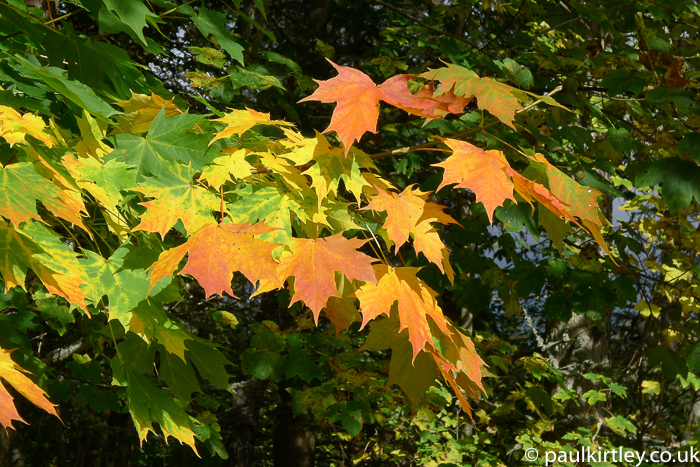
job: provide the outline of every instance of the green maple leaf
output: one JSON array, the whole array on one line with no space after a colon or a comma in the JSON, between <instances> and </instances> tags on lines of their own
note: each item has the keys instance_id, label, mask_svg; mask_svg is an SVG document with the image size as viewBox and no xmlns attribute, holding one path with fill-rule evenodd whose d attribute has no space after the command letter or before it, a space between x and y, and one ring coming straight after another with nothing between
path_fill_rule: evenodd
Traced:
<instances>
[{"instance_id":1,"label":"green maple leaf","mask_svg":"<svg viewBox=\"0 0 700 467\"><path fill-rule=\"evenodd\" d=\"M700 168L696 163L678 158L674 157L655 161L637 172L635 182L636 186L650 186L661 184L661 193L669 209L673 211L684 208L690 204L693 198L700 204Z\"/></svg>"},{"instance_id":2,"label":"green maple leaf","mask_svg":"<svg viewBox=\"0 0 700 467\"><path fill-rule=\"evenodd\" d=\"M222 48L227 51L230 56L242 65L244 64L243 53L243 47L234 41L226 27L227 18L225 13L213 11L202 5L197 16L189 5L182 5L178 10L190 16L197 27L205 36L213 36Z\"/></svg>"},{"instance_id":3,"label":"green maple leaf","mask_svg":"<svg viewBox=\"0 0 700 467\"><path fill-rule=\"evenodd\" d=\"M96 187L91 187L87 189L96 199L108 207L118 206L123 198L121 192L130 190L136 187L136 172L132 170L134 168L125 163L114 160L110 160L102 164L99 160L92 158L83 158L79 159L81 165L79 169L80 176L75 179L80 182L90 182L94 183Z\"/></svg>"},{"instance_id":4,"label":"green maple leaf","mask_svg":"<svg viewBox=\"0 0 700 467\"><path fill-rule=\"evenodd\" d=\"M157 18L157 16L153 13L139 0L123 1L125 0L105 0L104 3L107 9L116 13L120 20L130 28L143 43L147 43L143 33L143 29L147 24L146 17Z\"/></svg>"},{"instance_id":5,"label":"green maple leaf","mask_svg":"<svg viewBox=\"0 0 700 467\"><path fill-rule=\"evenodd\" d=\"M192 392L202 392L196 377L193 366L184 362L177 356L166 351L161 351L160 355L159 376L168 386L174 394L184 404L188 403L191 399Z\"/></svg>"},{"instance_id":6,"label":"green maple leaf","mask_svg":"<svg viewBox=\"0 0 700 467\"><path fill-rule=\"evenodd\" d=\"M127 332L123 341L117 344L117 348L123 362L137 371L143 374L152 375L154 371L154 361L156 350L156 345L152 345L133 332Z\"/></svg>"},{"instance_id":7,"label":"green maple leaf","mask_svg":"<svg viewBox=\"0 0 700 467\"><path fill-rule=\"evenodd\" d=\"M160 303L152 299L148 299L140 302L137 307L131 310L131 318L126 329L134 332L149 341L154 338L170 353L178 356L181 360L185 361L186 342L191 341L194 337L176 323L169 319Z\"/></svg>"},{"instance_id":8,"label":"green maple leaf","mask_svg":"<svg viewBox=\"0 0 700 467\"><path fill-rule=\"evenodd\" d=\"M219 389L230 391L228 381L230 377L224 366L232 364L216 347L212 342L196 337L187 341L187 353L186 351L187 360L195 365L200 375Z\"/></svg>"},{"instance_id":9,"label":"green maple leaf","mask_svg":"<svg viewBox=\"0 0 700 467\"><path fill-rule=\"evenodd\" d=\"M36 207L36 201L45 201L55 199L60 196L60 190L51 182L36 173L33 164L26 162L13 164L0 169L0 215L9 220L16 226L23 222L27 222L33 219L40 220Z\"/></svg>"},{"instance_id":10,"label":"green maple leaf","mask_svg":"<svg viewBox=\"0 0 700 467\"><path fill-rule=\"evenodd\" d=\"M202 169L205 164L211 162L208 152L209 139L201 134L193 133L189 131L203 117L186 113L174 117L168 118L162 109L152 123L148 133L145 137L128 134L123 134L115 136L115 150L106 157L105 161L114 160L135 167L139 180L143 180L144 175L158 175L168 168L166 161L178 161L191 166L198 170ZM215 155L215 150L210 152Z\"/></svg>"},{"instance_id":11,"label":"green maple leaf","mask_svg":"<svg viewBox=\"0 0 700 467\"><path fill-rule=\"evenodd\" d=\"M414 405L424 397L429 387L434 385L436 376L435 364L426 352L420 352L413 360L413 349L408 337L408 332L399 332L400 324L397 314L393 312L390 318L377 320L373 320L370 325L370 332L364 344L359 350L382 350L391 349L392 353L389 371L389 384L397 384L406 394Z\"/></svg>"},{"instance_id":12,"label":"green maple leaf","mask_svg":"<svg viewBox=\"0 0 700 467\"><path fill-rule=\"evenodd\" d=\"M88 259L81 260L91 280L91 284L84 288L85 293L96 303L104 296L108 297L110 319L117 319L127 330L131 319L131 310L148 297L149 283L145 269L150 264L148 259L143 260L145 248L138 248L128 244L124 244L117 249L107 261L100 255L88 250L84 251ZM128 262L132 264L125 265Z\"/></svg>"},{"instance_id":13,"label":"green maple leaf","mask_svg":"<svg viewBox=\"0 0 700 467\"><path fill-rule=\"evenodd\" d=\"M166 438L171 435L181 442L188 445L197 453L194 440L195 434L195 427L190 416L175 401L169 393L159 388L153 378L142 374L130 366L124 364L119 358L115 357L110 362L113 372L113 384L125 387L126 391L126 403L139 435L141 441L145 440L149 431L154 431L153 423L158 423Z\"/></svg>"}]
</instances>

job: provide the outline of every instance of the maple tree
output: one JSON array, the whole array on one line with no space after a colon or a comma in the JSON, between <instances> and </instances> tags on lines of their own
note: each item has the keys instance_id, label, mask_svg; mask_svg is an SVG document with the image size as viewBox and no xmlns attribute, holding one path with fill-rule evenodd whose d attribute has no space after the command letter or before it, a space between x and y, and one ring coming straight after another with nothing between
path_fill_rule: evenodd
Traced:
<instances>
[{"instance_id":1,"label":"maple tree","mask_svg":"<svg viewBox=\"0 0 700 467\"><path fill-rule=\"evenodd\" d=\"M334 74L314 85L298 64L269 48L260 55L289 69L295 99L268 100L264 91L288 92L277 76L248 63L247 51L228 30L228 15L205 2L70 2L69 12L0 1L1 53L0 275L5 291L0 353L0 424L16 431L33 404L60 422L61 402L79 398L97 412L128 413L141 447L154 436L186 445L195 456L226 455L215 392L235 393L234 372L278 385L281 411L286 403L297 418L310 413L316 423L337 423L354 438L368 425L381 425L380 401L404 400L418 427L429 427L453 398L470 425L488 426L521 403L544 421L514 434L521 446L544 446L545 420L585 403L612 434L661 433L649 411L640 414L638 425L595 404L627 394L597 367L582 375L563 374L558 362L568 355L551 349L572 339L560 325L609 328L616 310L638 310L654 338L639 345L646 367L637 387L640 398L666 390L681 398L688 387L698 390L697 330L671 320L663 330L654 319L677 308L687 321L697 310L697 152L693 100L680 90L695 76L681 52L673 54L644 28L644 10L634 14L647 72L625 62L604 77L594 68L590 73L609 94L628 96L611 104L581 97L576 79L587 79L557 54L563 38L528 16L528 34L545 37L549 54L518 58L543 71L535 88L531 71L510 58L450 53L449 62L401 67L398 59L382 55L374 68L327 56L323 65ZM149 33L168 28L171 17L186 22L201 42L187 50L209 71L188 71L188 91L174 96L117 44L123 42L162 61L163 50ZM532 307L547 321L548 343L528 337L547 358L534 354L515 359L514 345L458 319L487 308L497 320L520 317L536 337ZM248 8L235 1L231 14L257 31L250 52L255 63L259 42L270 33L256 20L271 15L268 3L255 1ZM40 358L43 335L80 336L78 344ZM216 336L238 326L246 329L236 352L215 343ZM51 373L64 364L79 383L61 400L62 381ZM636 214L616 226L610 213L614 195ZM323 113L322 134L293 108ZM100 35L84 36L74 30L82 14ZM424 26L409 13L382 2L371 2L415 24ZM605 119L625 105L624 127L606 126ZM488 416L483 400L496 390L501 398ZM606 48L595 43L583 55L594 61ZM274 313L261 318L251 310L264 302ZM653 126L664 111L674 131ZM642 90L652 110L645 114L636 97ZM499 40L497 34L479 39L480 50ZM524 226L535 241L515 243ZM479 246L498 229L501 235L487 247ZM664 374L660 383L647 376L657 368ZM215 323L209 331L195 314ZM480 462L492 455L479 448ZM514 364L527 376L513 376ZM629 143L632 132L644 143ZM317 51L328 51L317 37ZM516 326L500 323L499 332Z\"/></svg>"}]
</instances>

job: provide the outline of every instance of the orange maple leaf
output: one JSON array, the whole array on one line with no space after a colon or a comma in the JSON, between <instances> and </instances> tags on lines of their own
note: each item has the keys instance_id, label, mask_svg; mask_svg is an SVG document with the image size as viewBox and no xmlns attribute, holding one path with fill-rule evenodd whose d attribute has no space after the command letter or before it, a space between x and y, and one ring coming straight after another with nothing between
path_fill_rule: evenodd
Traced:
<instances>
[{"instance_id":1,"label":"orange maple leaf","mask_svg":"<svg viewBox=\"0 0 700 467\"><path fill-rule=\"evenodd\" d=\"M384 265L375 265L374 268L379 281L375 284L368 282L362 286L355 292L355 296L360 300L360 310L363 316L362 328L370 321L383 314L389 316L393 304L397 301L400 323L400 331L408 328L409 338L413 348L413 361L420 351L425 349L426 343L432 347L432 335L427 318L428 316L446 336L452 335L447 322L435 299L438 294L415 276L420 268L403 267L395 268Z\"/></svg>"},{"instance_id":2,"label":"orange maple leaf","mask_svg":"<svg viewBox=\"0 0 700 467\"><path fill-rule=\"evenodd\" d=\"M409 89L407 82L419 75L397 75L387 80L379 86L383 93L383 100L388 103L412 114L432 119L443 116L449 113L462 113L472 98L455 95L451 89L439 96L435 96L432 82L414 94Z\"/></svg>"},{"instance_id":3,"label":"orange maple leaf","mask_svg":"<svg viewBox=\"0 0 700 467\"><path fill-rule=\"evenodd\" d=\"M326 81L316 81L320 86L313 94L299 101L303 102L315 100L326 103L332 103L337 102L330 124L323 132L336 131L344 146L346 155L353 141L358 141L367 130L376 134L376 126L379 113L379 102L383 97L383 93L367 75L358 70L338 65L328 60L334 68L338 71L339 75Z\"/></svg>"},{"instance_id":4,"label":"orange maple leaf","mask_svg":"<svg viewBox=\"0 0 700 467\"><path fill-rule=\"evenodd\" d=\"M177 268L185 254L189 252L188 263L178 274L188 274L195 278L204 289L207 297L216 294L222 295L224 291L235 297L230 286L233 272L240 271L254 284L259 281L283 286L276 273L277 264L272 257L272 251L279 245L255 238L255 236L278 230L263 223L245 224L207 224L192 235L185 244L162 252L156 263L150 266L150 290L161 279L172 274Z\"/></svg>"},{"instance_id":5,"label":"orange maple leaf","mask_svg":"<svg viewBox=\"0 0 700 467\"><path fill-rule=\"evenodd\" d=\"M317 324L320 311L326 304L329 297L341 297L337 290L335 276L336 271L342 273L350 280L358 280L373 283L377 281L372 264L375 259L356 250L369 240L351 239L346 239L339 233L329 237L314 239L293 238L290 246L291 254L281 257L278 272L279 278L283 280L291 276L295 277L292 303L302 300L313 312L314 318Z\"/></svg>"},{"instance_id":6,"label":"orange maple leaf","mask_svg":"<svg viewBox=\"0 0 700 467\"><path fill-rule=\"evenodd\" d=\"M361 210L387 211L387 218L383 226L391 240L397 249L407 242L410 233L417 235L426 231L425 227L416 230L417 226L423 222L439 222L444 224L457 223L452 217L442 211L445 207L426 201L429 193L423 192L411 185L398 194L377 188L377 194L371 199L370 203Z\"/></svg>"},{"instance_id":7,"label":"orange maple leaf","mask_svg":"<svg viewBox=\"0 0 700 467\"><path fill-rule=\"evenodd\" d=\"M452 217L442 211L446 207L427 201L429 193L414 189L412 184L399 194L376 188L377 194L372 197L370 204L361 209L387 212L387 217L383 227L387 232L388 237L395 245L396 251L407 242L409 234L413 235L414 241L414 247L418 253L423 252L428 260L436 264L443 273L447 271L448 275L452 276L452 270L447 259L447 250L436 231L431 224L435 222L439 222L444 224L457 223Z\"/></svg>"},{"instance_id":8,"label":"orange maple leaf","mask_svg":"<svg viewBox=\"0 0 700 467\"><path fill-rule=\"evenodd\" d=\"M515 201L513 193L513 184L506 172L510 167L502 152L494 150L484 150L469 143L450 139L446 139L445 144L453 150L453 155L449 157L443 162L434 165L445 169L443 180L438 189L450 184L457 183L457 188L468 188L476 194L476 201L482 202L490 221L492 222L495 208L502 205L507 198Z\"/></svg>"},{"instance_id":9,"label":"orange maple leaf","mask_svg":"<svg viewBox=\"0 0 700 467\"><path fill-rule=\"evenodd\" d=\"M578 224L578 223L569 211L568 207L564 204L556 197L543 185L528 179L509 167L506 171L513 181L515 191L524 199L532 205L533 198L538 201L551 212L557 216Z\"/></svg>"},{"instance_id":10,"label":"orange maple leaf","mask_svg":"<svg viewBox=\"0 0 700 467\"><path fill-rule=\"evenodd\" d=\"M38 407L55 416L60 419L55 409L55 405L48 400L44 391L26 376L22 373L27 371L23 369L12 360L10 356L13 350L0 349L0 377L31 402ZM11 421L16 420L27 423L18 413L13 401L13 398L1 382L0 384L0 423L7 432L7 428L14 428Z\"/></svg>"}]
</instances>

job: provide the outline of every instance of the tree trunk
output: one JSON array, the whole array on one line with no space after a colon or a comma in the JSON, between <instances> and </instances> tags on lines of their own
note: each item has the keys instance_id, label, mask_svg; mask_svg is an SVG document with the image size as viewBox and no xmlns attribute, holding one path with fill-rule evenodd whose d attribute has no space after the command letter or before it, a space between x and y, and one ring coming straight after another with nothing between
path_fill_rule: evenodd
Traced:
<instances>
[{"instance_id":1,"label":"tree trunk","mask_svg":"<svg viewBox=\"0 0 700 467\"><path fill-rule=\"evenodd\" d=\"M279 394L281 399L276 409L277 420L274 437L273 454L275 467L315 467L315 437L313 432L309 429L313 416L307 412L295 418L291 404L291 397L284 387L280 387Z\"/></svg>"}]
</instances>

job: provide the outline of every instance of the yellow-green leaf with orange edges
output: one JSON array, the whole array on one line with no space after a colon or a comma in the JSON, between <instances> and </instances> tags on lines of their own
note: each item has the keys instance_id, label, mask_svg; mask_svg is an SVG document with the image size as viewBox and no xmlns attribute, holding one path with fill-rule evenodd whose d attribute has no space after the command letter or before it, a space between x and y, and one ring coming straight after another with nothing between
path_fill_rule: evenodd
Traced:
<instances>
[{"instance_id":1,"label":"yellow-green leaf with orange edges","mask_svg":"<svg viewBox=\"0 0 700 467\"><path fill-rule=\"evenodd\" d=\"M45 121L39 117L29 112L21 115L14 109L6 106L0 105L0 135L9 143L11 147L18 143L26 143L25 135L29 135L43 142L46 146L50 148L55 145L54 141L50 135L43 132L46 127Z\"/></svg>"},{"instance_id":2,"label":"yellow-green leaf with orange edges","mask_svg":"<svg viewBox=\"0 0 700 467\"><path fill-rule=\"evenodd\" d=\"M53 183L36 173L33 164L26 162L13 164L0 168L0 215L10 221L17 227L20 223L32 220L41 220L36 209L36 201L54 200L60 198L60 190Z\"/></svg>"},{"instance_id":3,"label":"yellow-green leaf with orange edges","mask_svg":"<svg viewBox=\"0 0 700 467\"><path fill-rule=\"evenodd\" d=\"M141 217L141 222L133 229L159 233L163 238L179 219L190 235L205 225L215 221L211 213L220 208L221 202L219 198L204 188L195 184L192 177L198 172L190 166L177 163L168 163L169 170L165 170L158 177L148 177L134 189L156 199L141 204L148 209Z\"/></svg>"}]
</instances>

